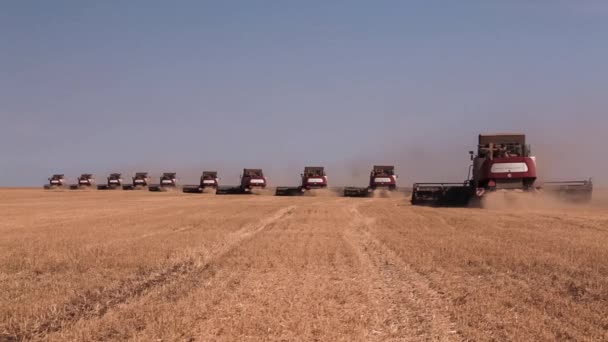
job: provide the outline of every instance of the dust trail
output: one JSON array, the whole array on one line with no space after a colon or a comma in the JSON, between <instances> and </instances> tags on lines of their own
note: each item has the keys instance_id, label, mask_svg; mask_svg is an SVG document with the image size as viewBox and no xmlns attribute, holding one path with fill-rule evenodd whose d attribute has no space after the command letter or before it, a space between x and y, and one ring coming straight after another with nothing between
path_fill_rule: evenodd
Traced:
<instances>
[{"instance_id":1,"label":"dust trail","mask_svg":"<svg viewBox=\"0 0 608 342\"><path fill-rule=\"evenodd\" d=\"M311 189L304 192L304 196L315 197L338 197L339 193L334 189L327 188L325 189Z\"/></svg>"},{"instance_id":2,"label":"dust trail","mask_svg":"<svg viewBox=\"0 0 608 342\"><path fill-rule=\"evenodd\" d=\"M482 202L482 207L487 209L506 210L516 210L520 211L525 210L555 210L579 208L589 206L589 203L579 203L560 198L557 195L545 192L502 191L499 191L486 194Z\"/></svg>"},{"instance_id":3,"label":"dust trail","mask_svg":"<svg viewBox=\"0 0 608 342\"><path fill-rule=\"evenodd\" d=\"M405 198L407 197L405 192L400 190L399 190L378 189L377 189L372 192L372 197L375 198Z\"/></svg>"},{"instance_id":4,"label":"dust trail","mask_svg":"<svg viewBox=\"0 0 608 342\"><path fill-rule=\"evenodd\" d=\"M258 196L273 196L275 191L275 189L271 188L253 188L255 189L251 189L251 194Z\"/></svg>"}]
</instances>

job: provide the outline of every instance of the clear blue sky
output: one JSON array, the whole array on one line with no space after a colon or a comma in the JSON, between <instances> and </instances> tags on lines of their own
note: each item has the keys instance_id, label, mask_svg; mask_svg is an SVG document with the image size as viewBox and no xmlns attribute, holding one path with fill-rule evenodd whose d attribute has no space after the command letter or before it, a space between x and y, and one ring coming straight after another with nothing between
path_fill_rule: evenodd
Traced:
<instances>
[{"instance_id":1,"label":"clear blue sky","mask_svg":"<svg viewBox=\"0 0 608 342\"><path fill-rule=\"evenodd\" d=\"M93 172L102 180L109 171L177 171L184 181L194 181L202 169L220 169L224 183L236 183L241 167L264 167L273 185L296 183L300 168L307 164L326 164L333 184L363 183L372 163L395 163L403 186L413 181L463 180L468 163L467 151L474 146L478 132L520 131L528 134L544 177L557 178L594 176L599 182L608 183L608 164L605 149L608 126L608 1L478 1L6 1L0 2L0 169L2 186L41 185L51 173L63 172L72 180L80 172Z\"/></svg>"}]
</instances>

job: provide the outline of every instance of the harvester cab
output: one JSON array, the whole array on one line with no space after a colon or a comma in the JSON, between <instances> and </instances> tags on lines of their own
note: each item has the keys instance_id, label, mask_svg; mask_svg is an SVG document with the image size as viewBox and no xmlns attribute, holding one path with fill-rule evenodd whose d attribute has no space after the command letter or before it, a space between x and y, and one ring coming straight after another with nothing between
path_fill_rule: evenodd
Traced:
<instances>
[{"instance_id":1,"label":"harvester cab","mask_svg":"<svg viewBox=\"0 0 608 342\"><path fill-rule=\"evenodd\" d=\"M120 173L111 173L107 178L107 183L98 185L97 188L99 190L107 190L120 189L123 181Z\"/></svg>"},{"instance_id":2,"label":"harvester cab","mask_svg":"<svg viewBox=\"0 0 608 342\"><path fill-rule=\"evenodd\" d=\"M205 189L209 188L216 189L219 184L219 179L216 171L203 171L201 178L200 176L200 181L199 185L184 185L182 189L184 193L203 193Z\"/></svg>"},{"instance_id":3,"label":"harvester cab","mask_svg":"<svg viewBox=\"0 0 608 342\"><path fill-rule=\"evenodd\" d=\"M136 172L135 176L132 177L132 184L127 184L123 185L123 190L133 190L142 189L148 187L149 181L149 177L147 172Z\"/></svg>"},{"instance_id":4,"label":"harvester cab","mask_svg":"<svg viewBox=\"0 0 608 342\"><path fill-rule=\"evenodd\" d=\"M167 189L176 188L177 185L176 174L171 172L169 173L164 173L161 175L159 184L151 185L148 187L149 191L153 191L155 192L162 191L167 191Z\"/></svg>"},{"instance_id":5,"label":"harvester cab","mask_svg":"<svg viewBox=\"0 0 608 342\"><path fill-rule=\"evenodd\" d=\"M262 169L244 169L241 178L241 184L238 186L218 186L216 189L216 194L222 195L229 194L251 194L252 189L262 189L266 188L267 184L267 180L263 173Z\"/></svg>"},{"instance_id":6,"label":"harvester cab","mask_svg":"<svg viewBox=\"0 0 608 342\"><path fill-rule=\"evenodd\" d=\"M80 174L82 175L77 178L77 183L75 184L70 185L70 189L74 190L79 189L83 189L92 187L95 183L94 179L92 174Z\"/></svg>"},{"instance_id":7,"label":"harvester cab","mask_svg":"<svg viewBox=\"0 0 608 342\"><path fill-rule=\"evenodd\" d=\"M386 165L382 166L378 165L374 165L372 170L370 174L370 178L369 187L373 190L380 188L385 188L392 191L396 189L397 185L396 184L397 176L394 171L394 166L390 165Z\"/></svg>"},{"instance_id":8,"label":"harvester cab","mask_svg":"<svg viewBox=\"0 0 608 342\"><path fill-rule=\"evenodd\" d=\"M49 178L48 179L48 184L43 186L45 189L60 188L64 186L65 184L64 175L62 174L54 174Z\"/></svg>"}]
</instances>

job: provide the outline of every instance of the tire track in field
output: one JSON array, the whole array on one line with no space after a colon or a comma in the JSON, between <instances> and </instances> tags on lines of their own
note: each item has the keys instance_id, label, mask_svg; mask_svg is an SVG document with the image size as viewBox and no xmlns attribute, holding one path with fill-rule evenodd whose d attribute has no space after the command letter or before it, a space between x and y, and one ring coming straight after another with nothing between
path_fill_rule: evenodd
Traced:
<instances>
[{"instance_id":1,"label":"tire track in field","mask_svg":"<svg viewBox=\"0 0 608 342\"><path fill-rule=\"evenodd\" d=\"M248 225L230 234L223 240L209 250L196 251L182 260L162 269L123 281L118 287L96 291L89 291L79 294L61 308L53 308L34 325L28 326L11 325L0 332L0 341L20 341L44 338L45 335L61 331L73 325L77 322L102 317L113 308L134 298L139 297L160 286L164 286L177 281L187 281L191 278L199 278L206 275L213 276L211 267L215 260L219 259L246 241L291 213L296 206L289 206L278 210L271 216L263 219L256 224Z\"/></svg>"},{"instance_id":2,"label":"tire track in field","mask_svg":"<svg viewBox=\"0 0 608 342\"><path fill-rule=\"evenodd\" d=\"M362 215L355 204L350 209L352 219L351 224L345 231L345 237L357 253L370 281L376 284L370 294L375 301L385 303L389 318L381 322L376 322L376 326L371 329L370 337L376 340L439 341L457 341L463 339L456 334L455 324L451 322L447 313L441 295L432 289L427 279L413 270L397 255L373 236L371 230L374 224L374 219Z\"/></svg>"}]
</instances>

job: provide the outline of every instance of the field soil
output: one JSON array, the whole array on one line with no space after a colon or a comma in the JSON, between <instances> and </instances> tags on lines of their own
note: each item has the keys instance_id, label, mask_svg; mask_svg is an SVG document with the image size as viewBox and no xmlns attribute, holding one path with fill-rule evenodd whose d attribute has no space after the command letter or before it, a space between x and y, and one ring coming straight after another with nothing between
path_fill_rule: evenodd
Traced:
<instances>
[{"instance_id":1,"label":"field soil","mask_svg":"<svg viewBox=\"0 0 608 342\"><path fill-rule=\"evenodd\" d=\"M608 196L601 192L591 205L577 206L549 202L512 205L495 200L487 209L451 209L412 207L405 197L345 198L334 196L276 197L272 196L217 196L212 194L154 193L143 191L45 191L36 189L2 189L0 199L0 341L132 340L137 341L412 341L608 341Z\"/></svg>"}]
</instances>

